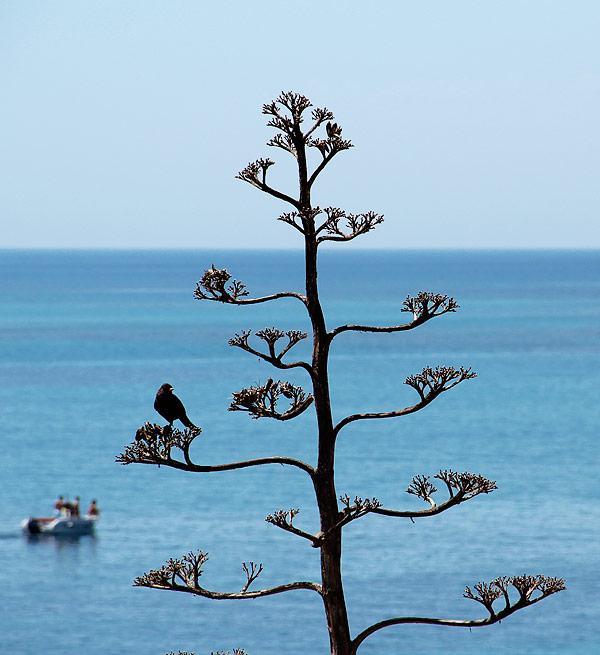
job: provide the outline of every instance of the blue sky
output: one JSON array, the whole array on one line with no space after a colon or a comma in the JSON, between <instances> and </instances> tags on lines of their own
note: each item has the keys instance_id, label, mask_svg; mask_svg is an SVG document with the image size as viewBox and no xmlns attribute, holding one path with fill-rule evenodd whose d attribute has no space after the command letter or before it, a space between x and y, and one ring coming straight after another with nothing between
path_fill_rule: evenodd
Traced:
<instances>
[{"instance_id":1,"label":"blue sky","mask_svg":"<svg viewBox=\"0 0 600 655\"><path fill-rule=\"evenodd\" d=\"M260 108L283 90L295 90L333 111L355 148L337 156L314 187L314 203L357 212L372 210L385 214L386 223L347 247L442 248L600 248L599 201L600 143L600 3L595 0L568 2L526 0L446 1L326 2L204 2L200 0L2 0L0 7L0 212L2 247L221 248L300 248L297 231L275 219L287 206L233 177L251 160L268 156L277 160L271 181L289 194L295 192L295 171L283 152L264 145L272 135Z\"/></svg>"}]
</instances>

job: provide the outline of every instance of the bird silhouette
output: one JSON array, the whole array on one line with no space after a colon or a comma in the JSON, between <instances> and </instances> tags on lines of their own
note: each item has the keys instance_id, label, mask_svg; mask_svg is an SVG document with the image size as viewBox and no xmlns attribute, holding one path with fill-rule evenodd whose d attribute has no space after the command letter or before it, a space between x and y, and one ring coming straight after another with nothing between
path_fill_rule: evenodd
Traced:
<instances>
[{"instance_id":1,"label":"bird silhouette","mask_svg":"<svg viewBox=\"0 0 600 655\"><path fill-rule=\"evenodd\" d=\"M191 422L186 413L185 407L181 401L173 392L173 388L168 382L161 386L156 395L154 406L155 410L172 426L173 422L178 419L186 428L194 428L198 427Z\"/></svg>"},{"instance_id":2,"label":"bird silhouette","mask_svg":"<svg viewBox=\"0 0 600 655\"><path fill-rule=\"evenodd\" d=\"M326 127L327 136L331 139L338 137L339 138L342 132L342 128L336 123L327 122Z\"/></svg>"}]
</instances>

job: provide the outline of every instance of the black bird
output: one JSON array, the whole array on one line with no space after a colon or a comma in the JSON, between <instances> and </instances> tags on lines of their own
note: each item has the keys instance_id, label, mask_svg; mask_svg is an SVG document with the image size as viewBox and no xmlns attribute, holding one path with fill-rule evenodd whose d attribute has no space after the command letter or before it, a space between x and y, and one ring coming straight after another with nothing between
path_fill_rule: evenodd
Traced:
<instances>
[{"instance_id":1,"label":"black bird","mask_svg":"<svg viewBox=\"0 0 600 655\"><path fill-rule=\"evenodd\" d=\"M155 410L166 420L172 425L175 420L179 419L184 426L188 428L197 428L189 419L184 406L180 399L173 393L173 388L168 382L161 386L156 395L154 406Z\"/></svg>"},{"instance_id":2,"label":"black bird","mask_svg":"<svg viewBox=\"0 0 600 655\"><path fill-rule=\"evenodd\" d=\"M333 138L340 137L342 132L342 128L337 125L339 124L335 123L328 122L326 125L326 129L327 135L330 139Z\"/></svg>"}]
</instances>

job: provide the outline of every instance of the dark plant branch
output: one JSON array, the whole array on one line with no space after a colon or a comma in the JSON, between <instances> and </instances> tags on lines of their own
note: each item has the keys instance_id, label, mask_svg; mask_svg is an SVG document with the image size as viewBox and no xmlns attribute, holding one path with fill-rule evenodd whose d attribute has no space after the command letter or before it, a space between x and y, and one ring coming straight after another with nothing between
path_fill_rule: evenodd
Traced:
<instances>
[{"instance_id":1,"label":"dark plant branch","mask_svg":"<svg viewBox=\"0 0 600 655\"><path fill-rule=\"evenodd\" d=\"M408 376L404 383L415 388L421 399L417 404L403 409L386 412L364 413L351 415L341 420L334 428L334 436L336 436L342 428L350 423L358 420L373 419L393 418L410 414L420 410L430 403L443 392L452 388L464 380L476 377L470 368L438 367L434 369L425 366L421 373Z\"/></svg>"},{"instance_id":2,"label":"dark plant branch","mask_svg":"<svg viewBox=\"0 0 600 655\"><path fill-rule=\"evenodd\" d=\"M353 147L352 143L348 140L341 139L342 128L336 123L331 123L334 117L332 113L328 112L327 118L329 121L326 126L327 139L318 139L310 138L306 140L309 147L316 147L320 152L323 158L322 162L315 170L308 181L308 187L310 188L318 176L325 167L337 153ZM310 135L314 129L305 136Z\"/></svg>"},{"instance_id":3,"label":"dark plant branch","mask_svg":"<svg viewBox=\"0 0 600 655\"><path fill-rule=\"evenodd\" d=\"M439 366L435 368L427 367L423 368L422 372L407 377L404 383L416 389L423 402L427 399L432 399L442 393L454 387L464 380L476 377L476 373L472 372L470 367L466 369L463 367L456 369L451 366Z\"/></svg>"},{"instance_id":4,"label":"dark plant branch","mask_svg":"<svg viewBox=\"0 0 600 655\"><path fill-rule=\"evenodd\" d=\"M217 465L198 465L192 462L189 452L190 447L195 438L201 433L200 428L186 429L182 431L147 422L137 430L135 440L124 448L124 452L117 456L116 461L124 465L135 463L161 465L190 472L205 473L233 470L268 464L277 464L294 466L304 471L314 478L315 472L314 468L300 460L284 457L268 457ZM179 450L183 455L183 461L172 457L172 449Z\"/></svg>"},{"instance_id":5,"label":"dark plant branch","mask_svg":"<svg viewBox=\"0 0 600 655\"><path fill-rule=\"evenodd\" d=\"M565 589L564 580L555 577L520 575L522 576L500 577L490 583L478 583L474 588L474 592L467 586L463 595L480 603L488 610L489 616L483 619L475 620L454 620L419 617L402 617L385 620L371 626L359 634L352 642L353 654L363 641L378 630L395 625L412 623L464 627L477 627L494 624L520 609L532 605L549 596ZM516 601L511 602L508 588L509 584L517 590L519 597ZM506 603L500 611L494 611L493 602L502 597Z\"/></svg>"},{"instance_id":6,"label":"dark plant branch","mask_svg":"<svg viewBox=\"0 0 600 655\"><path fill-rule=\"evenodd\" d=\"M466 472L456 473L450 470L445 470L438 473L434 477L444 481L448 488L450 497L438 506L432 497L437 490L430 481L430 476L416 475L412 480L406 491L423 499L431 505L430 509L419 511L410 510L406 511L393 510L384 508L377 498L363 499L356 496L352 504L348 495L344 495L340 499L345 507L340 514L340 520L323 535L323 539L352 521L369 513L373 513L392 517L417 518L436 515L473 497L482 493L489 493L497 488L496 483L481 476Z\"/></svg>"},{"instance_id":7,"label":"dark plant branch","mask_svg":"<svg viewBox=\"0 0 600 655\"><path fill-rule=\"evenodd\" d=\"M290 225L300 232L304 235L305 233L304 229L301 224L300 224L295 220L301 216L298 212L291 212L289 213L285 213L279 216L277 220L284 222Z\"/></svg>"},{"instance_id":8,"label":"dark plant branch","mask_svg":"<svg viewBox=\"0 0 600 655\"><path fill-rule=\"evenodd\" d=\"M279 148L290 153L299 161L299 153L305 147L314 147L319 150L323 159L306 182L307 190L311 188L317 177L337 153L353 147L351 142L341 137L342 129L337 123L333 123L334 114L325 108L314 108L311 113L313 124L304 134L301 129L304 120L303 113L313 105L305 96L291 92L284 92L273 102L263 105L263 114L270 116L266 126L275 128L279 132L267 142L268 146ZM273 163L269 160L260 159L249 165L236 176L267 193L285 201L300 209L299 201L268 186L266 182L266 171ZM326 121L326 139L314 138L313 133Z\"/></svg>"},{"instance_id":9,"label":"dark plant branch","mask_svg":"<svg viewBox=\"0 0 600 655\"><path fill-rule=\"evenodd\" d=\"M268 168L276 163L271 160L262 158L248 164L245 168L236 175L236 178L249 183L264 192L288 203L300 210L300 205L299 201L286 194L271 187L266 183L266 176ZM278 145L283 148L284 143L280 144L271 144Z\"/></svg>"},{"instance_id":10,"label":"dark plant branch","mask_svg":"<svg viewBox=\"0 0 600 655\"><path fill-rule=\"evenodd\" d=\"M435 501L431 498L431 494L435 493L437 490L433 484L429 482L430 476L416 475L407 489L406 492L417 496L430 503L432 507L436 506Z\"/></svg>"},{"instance_id":11,"label":"dark plant branch","mask_svg":"<svg viewBox=\"0 0 600 655\"><path fill-rule=\"evenodd\" d=\"M358 214L347 214L345 211L335 207L329 207L322 210L326 213L327 218L317 229L317 235L323 231L327 234L318 238L317 243L325 241L348 241L353 239L372 230L379 224L383 222L383 216L371 211L366 213ZM340 221L345 218L345 229L340 228Z\"/></svg>"},{"instance_id":12,"label":"dark plant branch","mask_svg":"<svg viewBox=\"0 0 600 655\"><path fill-rule=\"evenodd\" d=\"M297 589L305 589L322 593L321 585L313 582L296 582L255 591L249 591L248 588L262 571L262 564L257 566L251 561L249 566L244 562L241 568L245 571L247 580L240 592L228 593L211 591L204 588L198 583L203 571L202 567L208 560L208 554L198 550L198 553L191 552L178 559L171 558L160 569L151 571L135 578L133 586L137 586L185 592L204 597L219 600L231 600L263 597Z\"/></svg>"},{"instance_id":13,"label":"dark plant branch","mask_svg":"<svg viewBox=\"0 0 600 655\"><path fill-rule=\"evenodd\" d=\"M310 100L301 94L293 92L282 92L274 102L263 104L263 114L267 115L272 117L267 124L277 129L290 136L294 136L294 128L301 124L303 121L302 115L305 110L312 106ZM279 106L285 107L291 115L290 117L280 111Z\"/></svg>"},{"instance_id":14,"label":"dark plant branch","mask_svg":"<svg viewBox=\"0 0 600 655\"><path fill-rule=\"evenodd\" d=\"M259 576L263 569L262 562L258 566L252 561L248 564L245 562L242 563L242 570L246 573L247 581L243 588L242 587L241 593L246 592L254 580Z\"/></svg>"},{"instance_id":15,"label":"dark plant branch","mask_svg":"<svg viewBox=\"0 0 600 655\"><path fill-rule=\"evenodd\" d=\"M340 518L337 523L327 530L327 532L316 535L318 537L319 545L326 539L345 525L358 518L376 510L382 505L377 498L365 498L355 497L353 502L347 494L346 494L340 497L341 502L345 507L340 513Z\"/></svg>"},{"instance_id":16,"label":"dark plant branch","mask_svg":"<svg viewBox=\"0 0 600 655\"><path fill-rule=\"evenodd\" d=\"M268 353L264 353L257 350L248 344L248 339L251 334L250 330L243 331L230 339L228 343L232 346L238 347L245 351L263 359L279 369L287 369L301 367L312 373L312 367L306 362L300 361L289 363L283 363L282 358L290 349L300 341L307 337L306 333L296 330L282 331L274 327L265 329L255 332L256 336L265 341L268 347ZM276 352L276 343L285 336L288 340L286 345L278 352Z\"/></svg>"},{"instance_id":17,"label":"dark plant branch","mask_svg":"<svg viewBox=\"0 0 600 655\"><path fill-rule=\"evenodd\" d=\"M438 505L432 497L437 490L430 481L430 476L416 475L405 492L418 496L431 505L427 510L417 511L402 511L386 509L381 506L370 510L375 513L387 516L406 518L416 518L436 515L450 508L458 505L482 493L487 494L497 489L496 482L488 479L480 475L467 472L457 473L450 470L443 470L433 477L444 482L448 490L449 498L445 501Z\"/></svg>"},{"instance_id":18,"label":"dark plant branch","mask_svg":"<svg viewBox=\"0 0 600 655\"><path fill-rule=\"evenodd\" d=\"M318 206L310 209L305 209L300 212L296 212L284 213L276 219L284 222L292 226L304 235L307 235L307 228L314 225L314 220L316 216L323 212L321 210Z\"/></svg>"},{"instance_id":19,"label":"dark plant branch","mask_svg":"<svg viewBox=\"0 0 600 655\"><path fill-rule=\"evenodd\" d=\"M395 418L413 413L425 407L431 400L427 401L422 401L412 406L400 410L396 410L388 412L379 412L355 414L344 418L334 427L334 435L336 438L342 428L351 423L358 420L378 419L389 418Z\"/></svg>"},{"instance_id":20,"label":"dark plant branch","mask_svg":"<svg viewBox=\"0 0 600 655\"><path fill-rule=\"evenodd\" d=\"M286 151L292 154L297 159L297 151L293 141L288 134L278 133L267 142L267 146L277 147Z\"/></svg>"},{"instance_id":21,"label":"dark plant branch","mask_svg":"<svg viewBox=\"0 0 600 655\"><path fill-rule=\"evenodd\" d=\"M201 280L198 282L193 294L194 298L200 300L209 300L222 302L227 304L244 305L261 303L281 298L296 298L306 305L307 300L304 295L294 292L282 292L258 298L250 299L242 299L249 295L244 284L234 279L227 287L227 283L232 278L226 269L216 269L213 265L210 269L206 270Z\"/></svg>"},{"instance_id":22,"label":"dark plant branch","mask_svg":"<svg viewBox=\"0 0 600 655\"><path fill-rule=\"evenodd\" d=\"M302 537L310 541L313 546L318 546L319 537L306 532L293 525L293 518L299 513L299 509L292 509L285 511L282 509L275 512L269 515L264 520L284 530Z\"/></svg>"},{"instance_id":23,"label":"dark plant branch","mask_svg":"<svg viewBox=\"0 0 600 655\"><path fill-rule=\"evenodd\" d=\"M314 122L312 127L305 133L305 138L308 139L315 130L326 121L332 121L334 117L333 113L326 108L315 108L312 112L311 118ZM339 132L338 137L341 133L341 128L338 128Z\"/></svg>"},{"instance_id":24,"label":"dark plant branch","mask_svg":"<svg viewBox=\"0 0 600 655\"><path fill-rule=\"evenodd\" d=\"M327 139L322 139L308 138L306 142L307 146L317 148L320 152L323 158L321 162L314 171L310 177L307 184L308 188L310 189L319 175L330 162L337 153L350 149L354 146L350 141L341 138L342 128L335 123L329 122L326 127ZM333 118L332 113L329 117Z\"/></svg>"},{"instance_id":25,"label":"dark plant branch","mask_svg":"<svg viewBox=\"0 0 600 655\"><path fill-rule=\"evenodd\" d=\"M330 339L342 332L351 330L353 331L368 332L389 333L409 330L421 325L433 318L451 312L455 312L459 306L454 299L446 295L437 294L428 292L419 292L416 297L407 296L403 304L402 312L412 312L413 316L413 320L409 323L393 326L382 327L359 325L346 325L336 328L329 333Z\"/></svg>"},{"instance_id":26,"label":"dark plant branch","mask_svg":"<svg viewBox=\"0 0 600 655\"><path fill-rule=\"evenodd\" d=\"M423 323L431 318L445 314L445 313L454 312L460 307L453 298L446 295L420 291L415 298L408 296L405 300L401 311L406 312L411 312L413 315L413 322Z\"/></svg>"},{"instance_id":27,"label":"dark plant branch","mask_svg":"<svg viewBox=\"0 0 600 655\"><path fill-rule=\"evenodd\" d=\"M255 419L267 417L282 421L294 418L306 410L313 401L313 396L304 392L300 387L295 386L288 382L276 381L270 379L263 385L252 386L232 394L233 400L228 411L247 411ZM279 413L275 408L281 395L290 401L290 408L283 413Z\"/></svg>"}]
</instances>

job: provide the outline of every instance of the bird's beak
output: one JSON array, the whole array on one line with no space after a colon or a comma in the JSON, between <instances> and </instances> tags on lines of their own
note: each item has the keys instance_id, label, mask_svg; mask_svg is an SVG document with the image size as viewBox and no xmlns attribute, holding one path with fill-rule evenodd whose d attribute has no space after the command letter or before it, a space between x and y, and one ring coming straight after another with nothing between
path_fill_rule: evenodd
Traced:
<instances>
[{"instance_id":1,"label":"bird's beak","mask_svg":"<svg viewBox=\"0 0 600 655\"><path fill-rule=\"evenodd\" d=\"M170 390L172 391L175 389L172 387L170 387Z\"/></svg>"}]
</instances>

